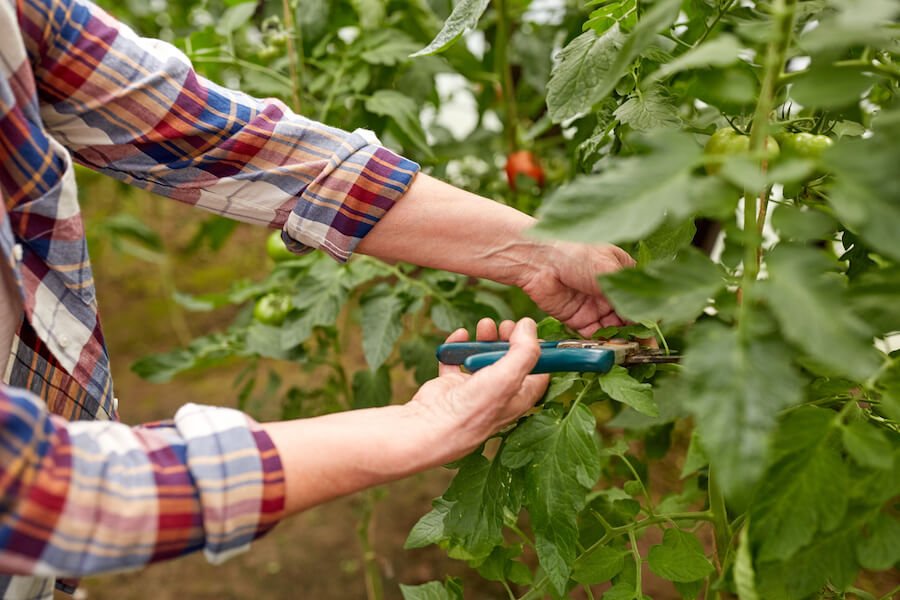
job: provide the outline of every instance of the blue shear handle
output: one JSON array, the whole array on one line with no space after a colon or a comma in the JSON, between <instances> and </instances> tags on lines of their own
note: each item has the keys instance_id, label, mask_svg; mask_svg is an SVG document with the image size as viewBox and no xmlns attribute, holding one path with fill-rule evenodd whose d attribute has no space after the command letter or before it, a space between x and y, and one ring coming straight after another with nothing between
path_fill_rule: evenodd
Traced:
<instances>
[{"instance_id":1,"label":"blue shear handle","mask_svg":"<svg viewBox=\"0 0 900 600\"><path fill-rule=\"evenodd\" d=\"M451 365L462 365L467 357L477 354L488 352L506 352L509 348L509 342L465 342L447 343L437 346L436 355L440 363ZM559 342L540 342L541 349L555 348Z\"/></svg>"},{"instance_id":2,"label":"blue shear handle","mask_svg":"<svg viewBox=\"0 0 900 600\"><path fill-rule=\"evenodd\" d=\"M600 349L542 349L541 355L531 373L577 372L587 372L606 373L615 365L615 354L612 350ZM504 351L496 351L470 355L463 363L466 369L473 372L490 365L501 359L507 353Z\"/></svg>"}]
</instances>

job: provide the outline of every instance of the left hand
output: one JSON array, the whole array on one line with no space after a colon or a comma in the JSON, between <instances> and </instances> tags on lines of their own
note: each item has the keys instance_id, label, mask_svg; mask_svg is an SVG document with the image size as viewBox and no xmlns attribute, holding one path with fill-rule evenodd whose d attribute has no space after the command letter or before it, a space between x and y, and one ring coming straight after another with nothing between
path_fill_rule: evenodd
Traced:
<instances>
[{"instance_id":1,"label":"left hand","mask_svg":"<svg viewBox=\"0 0 900 600\"><path fill-rule=\"evenodd\" d=\"M601 327L624 325L624 321L617 315L597 283L597 276L636 265L635 261L623 250L617 246L605 244L596 246L563 242L543 244L540 251L535 253L535 259L520 276L518 284L535 302L544 311L563 322L584 337L589 337Z\"/></svg>"},{"instance_id":2,"label":"left hand","mask_svg":"<svg viewBox=\"0 0 900 600\"><path fill-rule=\"evenodd\" d=\"M431 459L434 464L442 464L465 456L490 436L517 419L534 406L547 388L550 376L529 374L540 356L535 322L527 317L518 322L503 321L499 327L490 319L484 318L477 323L476 340L483 341L509 340L510 348L506 355L495 363L472 374L464 373L459 366L439 364L439 377L425 383L410 402L404 405L426 429L441 432L436 438L442 441L438 444L425 444L437 455ZM468 341L468 334L465 329L459 329L446 338L448 343ZM409 431L420 427L410 426Z\"/></svg>"}]
</instances>

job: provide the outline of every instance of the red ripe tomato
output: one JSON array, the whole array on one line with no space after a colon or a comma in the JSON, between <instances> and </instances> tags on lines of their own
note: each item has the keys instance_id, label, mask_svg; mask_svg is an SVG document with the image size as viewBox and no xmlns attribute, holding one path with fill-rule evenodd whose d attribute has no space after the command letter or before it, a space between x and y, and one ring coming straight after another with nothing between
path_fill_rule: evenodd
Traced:
<instances>
[{"instance_id":1,"label":"red ripe tomato","mask_svg":"<svg viewBox=\"0 0 900 600\"><path fill-rule=\"evenodd\" d=\"M515 190L517 186L517 176L522 175L532 179L542 188L545 180L544 170L540 165L532 152L525 150L519 150L508 155L505 169L509 185L511 189Z\"/></svg>"}]
</instances>

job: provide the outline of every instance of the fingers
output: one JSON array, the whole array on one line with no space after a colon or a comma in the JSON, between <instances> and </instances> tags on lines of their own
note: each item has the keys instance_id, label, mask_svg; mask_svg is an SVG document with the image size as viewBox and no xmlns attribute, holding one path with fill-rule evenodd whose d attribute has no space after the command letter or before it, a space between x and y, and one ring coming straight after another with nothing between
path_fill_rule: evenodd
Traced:
<instances>
[{"instance_id":1,"label":"fingers","mask_svg":"<svg viewBox=\"0 0 900 600\"><path fill-rule=\"evenodd\" d=\"M445 343L451 343L466 342L469 338L467 330L464 328L459 328L452 333L446 338ZM461 368L457 365L449 365L439 362L438 365L439 375L444 375L452 373L459 373Z\"/></svg>"},{"instance_id":2,"label":"fingers","mask_svg":"<svg viewBox=\"0 0 900 600\"><path fill-rule=\"evenodd\" d=\"M510 344L509 350L504 357L492 365L478 371L472 379L472 385L482 386L495 396L508 397L515 393L522 385L524 380L536 363L540 355L540 348L537 341L535 322L529 318L524 318L516 324L509 338Z\"/></svg>"},{"instance_id":3,"label":"fingers","mask_svg":"<svg viewBox=\"0 0 900 600\"><path fill-rule=\"evenodd\" d=\"M499 334L501 339L505 340L509 340L516 325L514 321L509 320L505 320L500 323L499 329Z\"/></svg>"},{"instance_id":4,"label":"fingers","mask_svg":"<svg viewBox=\"0 0 900 600\"><path fill-rule=\"evenodd\" d=\"M492 319L488 318L483 318L477 323L476 330L476 340L481 341L498 341L498 330L496 325Z\"/></svg>"}]
</instances>

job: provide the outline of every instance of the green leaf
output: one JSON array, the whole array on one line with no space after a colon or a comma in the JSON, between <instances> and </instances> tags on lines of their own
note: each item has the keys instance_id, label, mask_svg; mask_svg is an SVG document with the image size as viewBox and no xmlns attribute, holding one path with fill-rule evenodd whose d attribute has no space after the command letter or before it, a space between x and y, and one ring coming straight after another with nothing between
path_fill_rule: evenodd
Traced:
<instances>
[{"instance_id":1,"label":"green leaf","mask_svg":"<svg viewBox=\"0 0 900 600\"><path fill-rule=\"evenodd\" d=\"M529 418L515 429L507 438L501 458L505 466L514 469L525 467L525 498L535 536L535 545L540 563L557 592L563 595L577 554L577 515L585 505L587 494L597 481L601 468L594 418L588 408L580 404L575 406L565 416L560 409L549 408Z\"/></svg>"},{"instance_id":2,"label":"green leaf","mask_svg":"<svg viewBox=\"0 0 900 600\"><path fill-rule=\"evenodd\" d=\"M553 374L549 385L544 397L544 402L550 402L558 398L574 386L579 379L579 374L575 372L567 372L560 374Z\"/></svg>"},{"instance_id":3,"label":"green leaf","mask_svg":"<svg viewBox=\"0 0 900 600\"><path fill-rule=\"evenodd\" d=\"M282 330L280 326L268 325L254 321L245 330L243 353L282 360L288 360L302 355L302 348L283 348L281 344L282 336Z\"/></svg>"},{"instance_id":4,"label":"green leaf","mask_svg":"<svg viewBox=\"0 0 900 600\"><path fill-rule=\"evenodd\" d=\"M691 436L687 452L680 476L683 479L709 464L709 460L708 455L703 447L699 435L695 429Z\"/></svg>"},{"instance_id":5,"label":"green leaf","mask_svg":"<svg viewBox=\"0 0 900 600\"><path fill-rule=\"evenodd\" d=\"M672 261L655 261L641 269L628 269L600 277L600 285L620 316L639 322L662 321L670 325L675 325L689 322L701 314L710 301L725 285L722 270L697 249L689 248L683 251Z\"/></svg>"},{"instance_id":6,"label":"green leaf","mask_svg":"<svg viewBox=\"0 0 900 600\"><path fill-rule=\"evenodd\" d=\"M733 575L736 589L739 600L759 600L760 597L756 590L755 575L752 558L752 552L749 540L748 527L744 525L739 535L739 542L734 567L734 573Z\"/></svg>"},{"instance_id":7,"label":"green leaf","mask_svg":"<svg viewBox=\"0 0 900 600\"><path fill-rule=\"evenodd\" d=\"M578 557L573 566L571 578L584 585L591 585L609 581L623 570L625 564L624 559L627 553L625 550L608 546L600 546Z\"/></svg>"},{"instance_id":8,"label":"green leaf","mask_svg":"<svg viewBox=\"0 0 900 600\"><path fill-rule=\"evenodd\" d=\"M438 543L447 538L444 524L452 503L440 498L433 500L433 509L421 517L411 530L404 544L404 549L415 549Z\"/></svg>"},{"instance_id":9,"label":"green leaf","mask_svg":"<svg viewBox=\"0 0 900 600\"><path fill-rule=\"evenodd\" d=\"M614 400L630 406L639 412L654 417L659 415L659 409L653 398L652 385L645 383L641 383L631 377L626 369L620 366L616 365L606 374L599 376L598 381L602 390Z\"/></svg>"},{"instance_id":10,"label":"green leaf","mask_svg":"<svg viewBox=\"0 0 900 600\"><path fill-rule=\"evenodd\" d=\"M215 333L210 335L196 338L185 348L143 357L134 362L131 366L131 370L144 379L156 383L168 382L177 374L193 368L211 365L223 359L234 355L236 351L235 335Z\"/></svg>"},{"instance_id":11,"label":"green leaf","mask_svg":"<svg viewBox=\"0 0 900 600\"><path fill-rule=\"evenodd\" d=\"M828 4L836 10L825 14L816 27L804 32L798 39L799 46L804 50L815 53L827 51L838 51L857 44L877 46L888 43L897 36L889 28L900 10L894 0L831 0Z\"/></svg>"},{"instance_id":12,"label":"green leaf","mask_svg":"<svg viewBox=\"0 0 900 600\"><path fill-rule=\"evenodd\" d=\"M807 108L833 108L842 107L858 103L866 90L876 83L877 79L860 72L842 70L830 67L815 67L796 79L790 93L792 98Z\"/></svg>"},{"instance_id":13,"label":"green leaf","mask_svg":"<svg viewBox=\"0 0 900 600\"><path fill-rule=\"evenodd\" d=\"M98 225L103 231L114 239L121 238L129 240L154 253L160 253L164 251L164 246L158 233L141 220L137 216L122 212L103 219Z\"/></svg>"},{"instance_id":14,"label":"green leaf","mask_svg":"<svg viewBox=\"0 0 900 600\"><path fill-rule=\"evenodd\" d=\"M820 533L832 530L840 523L847 508L848 473L835 436L830 435L834 432L835 412L813 407L803 407L790 414L780 426L774 442L774 460L760 486L751 509L751 538L758 547L758 557L760 561L786 560ZM780 381L770 377L768 381Z\"/></svg>"},{"instance_id":15,"label":"green leaf","mask_svg":"<svg viewBox=\"0 0 900 600\"><path fill-rule=\"evenodd\" d=\"M633 600L636 598L635 591L635 585L630 582L619 582L603 593L601 600Z\"/></svg>"},{"instance_id":16,"label":"green leaf","mask_svg":"<svg viewBox=\"0 0 900 600\"><path fill-rule=\"evenodd\" d=\"M374 38L377 34L377 39L371 39L366 40L367 49L361 53L361 57L366 63L377 65L395 66L408 60L411 53L420 46L404 33L394 29L387 29L375 34L369 34Z\"/></svg>"},{"instance_id":17,"label":"green leaf","mask_svg":"<svg viewBox=\"0 0 900 600\"><path fill-rule=\"evenodd\" d=\"M597 93L599 82L608 76L608 70L624 40L617 25L600 36L590 29L577 37L563 48L553 69L547 87L547 104L551 119L557 123L586 113L606 95Z\"/></svg>"},{"instance_id":18,"label":"green leaf","mask_svg":"<svg viewBox=\"0 0 900 600\"><path fill-rule=\"evenodd\" d=\"M900 135L900 110L882 112L873 122L873 135L868 138L842 138L823 154L823 158L829 170L833 172L833 183L828 195L828 201L834 208L839 219L851 228L871 247L881 253L896 260L900 260L900 246L897 242L897 232L900 228L900 178L885 175L894 172L900 161L900 146L896 142Z\"/></svg>"},{"instance_id":19,"label":"green leaf","mask_svg":"<svg viewBox=\"0 0 900 600\"><path fill-rule=\"evenodd\" d=\"M499 546L492 551L491 555L480 564L477 569L480 576L491 581L511 581L520 585L531 585L533 578L532 573L524 563L514 560L522 554L521 544L509 547Z\"/></svg>"},{"instance_id":20,"label":"green leaf","mask_svg":"<svg viewBox=\"0 0 900 600\"><path fill-rule=\"evenodd\" d=\"M430 315L431 319L438 328L444 331L451 332L466 324L466 320L463 314L447 301L435 301L431 308Z\"/></svg>"},{"instance_id":21,"label":"green leaf","mask_svg":"<svg viewBox=\"0 0 900 600\"><path fill-rule=\"evenodd\" d=\"M860 563L865 569L880 570L889 569L900 561L900 521L895 517L886 513L879 513L875 519L868 526L869 535L861 540L857 548L857 555Z\"/></svg>"},{"instance_id":22,"label":"green leaf","mask_svg":"<svg viewBox=\"0 0 900 600\"><path fill-rule=\"evenodd\" d=\"M583 26L583 30L592 29L600 35L618 24L628 30L632 29L637 19L636 0L592 0L587 6L596 6Z\"/></svg>"},{"instance_id":23,"label":"green leaf","mask_svg":"<svg viewBox=\"0 0 900 600\"><path fill-rule=\"evenodd\" d=\"M729 498L745 495L762 474L768 449L770 432L774 429L777 411L801 401L802 381L791 366L792 352L785 344L773 339L756 338L742 339L736 331L715 323L702 323L692 331L683 360L683 384L681 391L683 404L695 417L697 428L723 491Z\"/></svg>"},{"instance_id":24,"label":"green leaf","mask_svg":"<svg viewBox=\"0 0 900 600\"><path fill-rule=\"evenodd\" d=\"M427 381L438 376L437 361L435 355L435 344L426 339L418 336L417 338L401 344L400 351L401 358L406 368L414 369L414 376L417 383L421 385Z\"/></svg>"},{"instance_id":25,"label":"green leaf","mask_svg":"<svg viewBox=\"0 0 900 600\"><path fill-rule=\"evenodd\" d=\"M864 381L879 368L881 360L873 345L872 329L846 308L845 290L837 278L822 276L833 268L832 261L817 249L781 244L768 255L766 263L769 271L769 279L762 288L762 293L780 324L782 332L790 341L799 346L810 356L838 374L844 375L858 381Z\"/></svg>"},{"instance_id":26,"label":"green leaf","mask_svg":"<svg viewBox=\"0 0 900 600\"><path fill-rule=\"evenodd\" d=\"M611 159L602 174L581 177L562 187L545 199L538 212L540 220L533 232L557 238L588 243L634 241L646 237L666 221L680 223L688 216L718 214L732 211L738 199L728 184L718 178L697 176L691 172L702 160L702 150L691 137L681 133L667 132L646 139L656 150L650 154Z\"/></svg>"},{"instance_id":27,"label":"green leaf","mask_svg":"<svg viewBox=\"0 0 900 600\"><path fill-rule=\"evenodd\" d=\"M757 589L760 597L766 600L795 600L799 598L808 598L829 582L839 589L843 589L852 583L859 570L854 556L858 535L858 531L839 527L830 533L817 535L812 542L794 555L788 561L770 562L757 565Z\"/></svg>"},{"instance_id":28,"label":"green leaf","mask_svg":"<svg viewBox=\"0 0 900 600\"><path fill-rule=\"evenodd\" d=\"M257 3L254 1L238 4L227 9L218 20L215 29L218 34L224 36L228 36L248 22L256 11Z\"/></svg>"},{"instance_id":29,"label":"green leaf","mask_svg":"<svg viewBox=\"0 0 900 600\"><path fill-rule=\"evenodd\" d=\"M876 335L883 335L900 330L900 266L893 265L882 269L871 269L863 273L853 281L849 289L849 297L853 311L872 327L876 328Z\"/></svg>"},{"instance_id":30,"label":"green leaf","mask_svg":"<svg viewBox=\"0 0 900 600\"><path fill-rule=\"evenodd\" d=\"M498 459L490 461L476 452L462 460L457 475L442 498L451 506L444 521L445 538L454 546L463 552L466 559L477 560L486 558L496 546L502 544L503 515L505 510L518 514L520 506L520 478L514 474ZM505 452L505 445L501 450L501 458Z\"/></svg>"},{"instance_id":31,"label":"green leaf","mask_svg":"<svg viewBox=\"0 0 900 600\"><path fill-rule=\"evenodd\" d=\"M614 111L614 116L622 123L630 126L637 131L647 131L655 129L678 127L681 123L677 108L667 95L661 86L652 86L644 91L633 95Z\"/></svg>"},{"instance_id":32,"label":"green leaf","mask_svg":"<svg viewBox=\"0 0 900 600\"><path fill-rule=\"evenodd\" d=\"M700 581L686 582L674 582L674 586L676 590L681 596L683 600L697 600L700 596L706 586L705 580L698 580Z\"/></svg>"},{"instance_id":33,"label":"green leaf","mask_svg":"<svg viewBox=\"0 0 900 600\"><path fill-rule=\"evenodd\" d=\"M791 239L803 241L810 240L820 240L831 239L838 227L837 221L829 215L821 211L808 207L803 208L786 204L779 204L772 214L772 225L780 235L782 239Z\"/></svg>"},{"instance_id":34,"label":"green leaf","mask_svg":"<svg viewBox=\"0 0 900 600\"><path fill-rule=\"evenodd\" d=\"M365 101L365 107L370 113L389 117L409 140L412 145L428 157L434 157L431 148L427 141L419 116L419 108L413 99L400 92L392 90L378 90Z\"/></svg>"},{"instance_id":35,"label":"green leaf","mask_svg":"<svg viewBox=\"0 0 900 600\"><path fill-rule=\"evenodd\" d=\"M711 66L727 66L737 61L742 48L738 38L728 34L723 34L684 53L674 60L661 66L658 70L652 73L642 81L642 85L646 87L673 74L683 71Z\"/></svg>"},{"instance_id":36,"label":"green leaf","mask_svg":"<svg viewBox=\"0 0 900 600\"><path fill-rule=\"evenodd\" d=\"M664 534L662 544L651 547L648 553L647 560L652 571L661 577L674 582L691 582L703 579L712 573L715 569L704 554L702 546L697 538L691 533L675 528L668 528Z\"/></svg>"},{"instance_id":37,"label":"green leaf","mask_svg":"<svg viewBox=\"0 0 900 600\"><path fill-rule=\"evenodd\" d=\"M351 4L359 17L359 23L362 28L366 30L373 30L380 26L384 20L386 11L386 2L383 0L351 0Z\"/></svg>"},{"instance_id":38,"label":"green leaf","mask_svg":"<svg viewBox=\"0 0 900 600\"><path fill-rule=\"evenodd\" d=\"M695 235L697 230L693 219L688 219L679 224L665 224L639 243L637 260L641 267L654 260L665 260L675 258L680 251L690 245Z\"/></svg>"},{"instance_id":39,"label":"green leaf","mask_svg":"<svg viewBox=\"0 0 900 600\"><path fill-rule=\"evenodd\" d=\"M354 373L352 381L353 405L354 409L385 406L390 403L392 395L391 391L390 372L387 367L383 366L374 371L363 369Z\"/></svg>"},{"instance_id":40,"label":"green leaf","mask_svg":"<svg viewBox=\"0 0 900 600\"><path fill-rule=\"evenodd\" d=\"M857 463L862 466L885 470L891 469L893 465L893 457L891 445L881 430L863 421L854 421L842 426L841 430L844 447Z\"/></svg>"},{"instance_id":41,"label":"green leaf","mask_svg":"<svg viewBox=\"0 0 900 600\"><path fill-rule=\"evenodd\" d=\"M604 76L598 83L594 95L599 99L604 98L614 90L619 80L630 68L634 60L646 49L656 42L657 33L672 24L678 15L681 5L681 0L660 0L644 13L632 31L621 45L620 49L615 58L605 71Z\"/></svg>"},{"instance_id":42,"label":"green leaf","mask_svg":"<svg viewBox=\"0 0 900 600\"><path fill-rule=\"evenodd\" d=\"M400 584L400 589L404 600L463 600L460 585L456 582L451 580L444 583L437 581L429 582L425 584L414 586Z\"/></svg>"},{"instance_id":43,"label":"green leaf","mask_svg":"<svg viewBox=\"0 0 900 600\"><path fill-rule=\"evenodd\" d=\"M464 33L476 27L479 20L489 4L489 0L459 0L438 34L426 47L411 55L412 57L423 56L442 52L451 46Z\"/></svg>"},{"instance_id":44,"label":"green leaf","mask_svg":"<svg viewBox=\"0 0 900 600\"><path fill-rule=\"evenodd\" d=\"M398 295L382 295L362 299L361 322L363 339L362 344L365 357L370 369L377 370L390 355L396 342L403 330L401 317L406 305L405 300Z\"/></svg>"}]
</instances>

